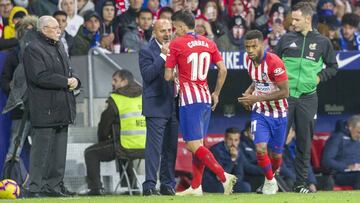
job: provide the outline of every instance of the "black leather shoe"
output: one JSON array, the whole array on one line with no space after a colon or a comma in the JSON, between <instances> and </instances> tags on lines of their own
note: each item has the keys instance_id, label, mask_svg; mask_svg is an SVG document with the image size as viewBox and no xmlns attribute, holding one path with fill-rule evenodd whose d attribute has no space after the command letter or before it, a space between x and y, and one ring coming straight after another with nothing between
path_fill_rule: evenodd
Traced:
<instances>
[{"instance_id":1,"label":"black leather shoe","mask_svg":"<svg viewBox=\"0 0 360 203\"><path fill-rule=\"evenodd\" d=\"M94 190L90 189L89 193L88 191L86 195L91 196L99 196L104 195L104 191L102 189L98 189Z\"/></svg>"},{"instance_id":2,"label":"black leather shoe","mask_svg":"<svg viewBox=\"0 0 360 203\"><path fill-rule=\"evenodd\" d=\"M50 191L52 192L48 192L47 195L50 197L70 197L70 195L65 194L60 191Z\"/></svg>"},{"instance_id":3,"label":"black leather shoe","mask_svg":"<svg viewBox=\"0 0 360 203\"><path fill-rule=\"evenodd\" d=\"M45 193L41 192L29 192L27 196L27 197L32 198L42 198L47 197L49 196Z\"/></svg>"},{"instance_id":4,"label":"black leather shoe","mask_svg":"<svg viewBox=\"0 0 360 203\"><path fill-rule=\"evenodd\" d=\"M160 190L160 194L163 195L171 196L175 196L175 192L176 193L174 189L170 187L161 187Z\"/></svg>"},{"instance_id":5,"label":"black leather shoe","mask_svg":"<svg viewBox=\"0 0 360 203\"><path fill-rule=\"evenodd\" d=\"M143 196L151 196L160 195L160 194L155 188L151 188L143 191Z\"/></svg>"},{"instance_id":6,"label":"black leather shoe","mask_svg":"<svg viewBox=\"0 0 360 203\"><path fill-rule=\"evenodd\" d=\"M60 189L61 193L62 193L68 196L74 196L77 194L74 192L72 192L68 190L65 186L63 182L61 182L60 185Z\"/></svg>"}]
</instances>

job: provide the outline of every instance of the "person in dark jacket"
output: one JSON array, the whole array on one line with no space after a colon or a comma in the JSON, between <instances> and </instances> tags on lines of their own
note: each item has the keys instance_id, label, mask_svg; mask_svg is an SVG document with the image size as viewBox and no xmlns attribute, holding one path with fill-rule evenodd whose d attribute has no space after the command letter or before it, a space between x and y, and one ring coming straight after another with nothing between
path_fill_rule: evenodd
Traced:
<instances>
[{"instance_id":1,"label":"person in dark jacket","mask_svg":"<svg viewBox=\"0 0 360 203\"><path fill-rule=\"evenodd\" d=\"M300 2L293 6L291 14L293 27L295 32L289 32L282 36L274 50L274 51L283 61L285 65L289 83L288 112L288 131L295 122L296 130L296 156L295 160L296 180L293 190L298 193L306 193L310 192L305 183L307 177L310 160L311 144L311 138L313 134L318 104L318 99L316 91L317 86L320 82L324 82L330 79L336 75L338 67L333 47L329 39L321 35L318 31L313 29L312 24L313 8L311 4L307 2ZM323 68L325 64L327 68Z\"/></svg>"},{"instance_id":2,"label":"person in dark jacket","mask_svg":"<svg viewBox=\"0 0 360 203\"><path fill-rule=\"evenodd\" d=\"M331 170L335 173L334 177L336 185L345 186L352 186L356 190L360 190L360 113L351 117L348 121L346 127L332 134L326 143L323 153L322 161L322 165Z\"/></svg>"},{"instance_id":3,"label":"person in dark jacket","mask_svg":"<svg viewBox=\"0 0 360 203\"><path fill-rule=\"evenodd\" d=\"M118 37L119 42L122 42L123 38L124 35L126 30L124 29L129 25L133 23L135 23L136 18L138 13L141 9L143 2L143 0L131 0L129 1L130 5L128 9L128 10L115 18L114 23L115 29L116 29L118 34L117 39Z\"/></svg>"},{"instance_id":4,"label":"person in dark jacket","mask_svg":"<svg viewBox=\"0 0 360 203\"><path fill-rule=\"evenodd\" d=\"M244 180L244 156L242 153L240 146L240 130L234 127L229 127L231 128L226 129L224 141L218 143L211 147L210 150L213 154L215 158L224 169L226 173L231 173L237 177L237 181L233 188L233 192L237 193L240 192L250 192L251 188L250 184ZM204 192L217 193L223 193L224 191L222 184L217 178L215 174L206 168L203 175L202 184L202 188Z\"/></svg>"},{"instance_id":5,"label":"person in dark jacket","mask_svg":"<svg viewBox=\"0 0 360 203\"><path fill-rule=\"evenodd\" d=\"M91 195L102 195L102 187L100 175L100 162L106 162L111 161L115 159L115 151L112 131L112 127L114 124L118 124L120 112L113 98L110 96L107 101L107 108L102 112L100 121L98 127L98 143L90 146L86 149L84 154L87 171L87 181L90 191L86 194ZM142 87L134 81L133 75L129 71L125 70L119 70L114 73L112 77L112 93L122 95L129 98L135 98L141 96L142 92ZM145 153L143 149L126 149L120 145L120 150L125 154L141 154ZM120 127L116 129L121 129L121 125Z\"/></svg>"},{"instance_id":6,"label":"person in dark jacket","mask_svg":"<svg viewBox=\"0 0 360 203\"><path fill-rule=\"evenodd\" d=\"M75 120L76 108L75 99L73 91L80 87L80 80L73 75L69 59L60 40L61 31L58 22L51 16L41 16L38 21L37 28L38 32L36 36L26 48L23 55L25 73L28 89L28 104L30 112L30 120L32 128L32 148L30 153L29 188L30 197L56 196L61 197L69 196L74 194L67 190L63 183L65 167L68 131L68 125L72 124Z\"/></svg>"},{"instance_id":7,"label":"person in dark jacket","mask_svg":"<svg viewBox=\"0 0 360 203\"><path fill-rule=\"evenodd\" d=\"M256 150L255 145L253 141L253 136L251 133L251 123L249 120L245 125L245 129L241 132L240 143L241 153L243 154L244 158L244 176L245 181L249 182L251 186L251 192L255 192L257 188L258 188L264 183L263 169L258 165L256 157Z\"/></svg>"},{"instance_id":8,"label":"person in dark jacket","mask_svg":"<svg viewBox=\"0 0 360 203\"><path fill-rule=\"evenodd\" d=\"M12 131L10 144L6 158L6 161L10 160L12 157L15 145L14 142L21 124L21 119L23 116L23 109L24 109L26 86L24 90L23 88L26 84L25 77L23 67L22 57L27 43L29 43L35 31L38 18L33 16L26 16L15 25L17 39L19 40L20 44L15 48L11 52L8 56L6 60L4 65L4 69L1 76L1 87L8 96L8 99L6 105L3 109L4 113L11 111L12 117ZM18 160L24 143L26 138L29 133L30 127L30 122L26 122L24 127L23 134L20 144L16 152L16 160ZM20 88L21 90L17 89Z\"/></svg>"},{"instance_id":9,"label":"person in dark jacket","mask_svg":"<svg viewBox=\"0 0 360 203\"><path fill-rule=\"evenodd\" d=\"M99 14L94 11L88 10L90 11L85 12L84 17L84 23L79 29L75 37L74 36L74 41L73 48L70 53L71 56L78 55L87 55L90 48L99 47L100 47L101 43L101 39L100 28L101 16L100 18Z\"/></svg>"},{"instance_id":10,"label":"person in dark jacket","mask_svg":"<svg viewBox=\"0 0 360 203\"><path fill-rule=\"evenodd\" d=\"M67 26L67 14L63 11L56 11L53 15L54 18L58 21L61 31L61 36L60 41L63 43L65 50L69 56L69 54L73 47L73 38L65 29Z\"/></svg>"},{"instance_id":11,"label":"person in dark jacket","mask_svg":"<svg viewBox=\"0 0 360 203\"><path fill-rule=\"evenodd\" d=\"M131 24L127 27L121 44L125 52L139 52L142 47L143 46L147 44L152 36L153 15L149 9L142 9L138 14L137 18L136 19L136 23Z\"/></svg>"}]
</instances>

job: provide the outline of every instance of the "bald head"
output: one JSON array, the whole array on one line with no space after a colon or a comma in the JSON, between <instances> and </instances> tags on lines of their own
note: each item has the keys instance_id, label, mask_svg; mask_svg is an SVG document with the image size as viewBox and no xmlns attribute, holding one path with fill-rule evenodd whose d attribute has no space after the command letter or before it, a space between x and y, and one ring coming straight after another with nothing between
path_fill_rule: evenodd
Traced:
<instances>
[{"instance_id":1,"label":"bald head","mask_svg":"<svg viewBox=\"0 0 360 203\"><path fill-rule=\"evenodd\" d=\"M44 34L47 37L56 41L60 41L59 40L61 34L61 31L59 27L59 25L56 19L51 16L45 16L47 15L40 17L37 24L37 30Z\"/></svg>"},{"instance_id":2,"label":"bald head","mask_svg":"<svg viewBox=\"0 0 360 203\"><path fill-rule=\"evenodd\" d=\"M161 44L163 44L169 42L171 38L172 32L172 26L169 20L164 19L160 19L156 21L153 27L153 33L157 41Z\"/></svg>"}]
</instances>

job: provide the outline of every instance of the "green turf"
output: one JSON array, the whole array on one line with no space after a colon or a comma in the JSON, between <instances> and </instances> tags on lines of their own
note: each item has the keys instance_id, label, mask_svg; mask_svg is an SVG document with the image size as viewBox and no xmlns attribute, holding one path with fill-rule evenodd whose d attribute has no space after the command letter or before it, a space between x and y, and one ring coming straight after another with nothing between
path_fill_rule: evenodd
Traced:
<instances>
[{"instance_id":1,"label":"green turf","mask_svg":"<svg viewBox=\"0 0 360 203\"><path fill-rule=\"evenodd\" d=\"M167 202L176 203L180 202L189 203L226 203L230 202L243 203L300 203L307 203L311 202L318 203L360 203L360 191L343 191L341 192L320 192L312 194L279 193L275 195L267 196L269 195L249 194L235 194L228 196L218 194L214 195L207 194L201 197L165 197L167 196L149 197L133 196L133 197L121 195L115 196L91 197L58 198L31 199L7 200L0 200L0 202L8 202L31 203L106 203L158 203Z\"/></svg>"}]
</instances>

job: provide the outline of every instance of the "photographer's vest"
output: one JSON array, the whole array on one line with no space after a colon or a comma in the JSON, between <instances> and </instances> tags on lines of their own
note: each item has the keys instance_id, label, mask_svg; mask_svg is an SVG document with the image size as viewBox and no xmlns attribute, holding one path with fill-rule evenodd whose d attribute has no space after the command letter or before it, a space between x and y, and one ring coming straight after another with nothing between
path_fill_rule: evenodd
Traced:
<instances>
[{"instance_id":1,"label":"photographer's vest","mask_svg":"<svg viewBox=\"0 0 360 203\"><path fill-rule=\"evenodd\" d=\"M141 95L137 97L132 98L117 94L112 93L111 97L114 101L120 114L120 140L121 146L127 149L144 149L146 140L146 124L145 117L141 115L142 111L142 97Z\"/></svg>"}]
</instances>

